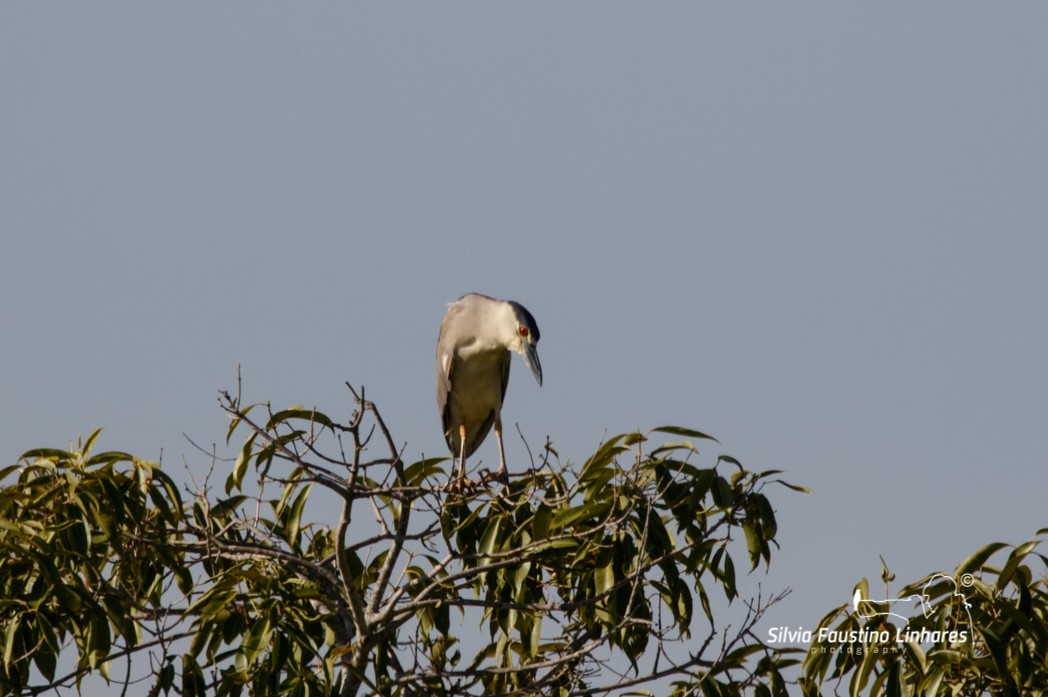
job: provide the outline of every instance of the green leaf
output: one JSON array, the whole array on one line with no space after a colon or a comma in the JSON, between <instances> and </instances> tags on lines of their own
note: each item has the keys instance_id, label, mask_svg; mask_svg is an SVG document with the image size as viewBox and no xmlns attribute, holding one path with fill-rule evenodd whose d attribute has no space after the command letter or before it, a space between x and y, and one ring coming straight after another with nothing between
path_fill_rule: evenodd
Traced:
<instances>
[{"instance_id":1,"label":"green leaf","mask_svg":"<svg viewBox=\"0 0 1048 697\"><path fill-rule=\"evenodd\" d=\"M721 462L725 462L734 466L740 471L746 471L739 460L731 456L726 455L722 455L718 457L718 464Z\"/></svg>"},{"instance_id":2,"label":"green leaf","mask_svg":"<svg viewBox=\"0 0 1048 697\"><path fill-rule=\"evenodd\" d=\"M713 497L714 503L719 507L724 509L731 508L734 502L734 499L730 484L723 477L717 476L714 480L714 485L711 492Z\"/></svg>"},{"instance_id":3,"label":"green leaf","mask_svg":"<svg viewBox=\"0 0 1048 697\"><path fill-rule=\"evenodd\" d=\"M483 536L477 553L483 557L489 556L494 552L499 541L499 533L503 519L501 516L495 516L490 520Z\"/></svg>"},{"instance_id":4,"label":"green leaf","mask_svg":"<svg viewBox=\"0 0 1048 697\"><path fill-rule=\"evenodd\" d=\"M103 429L98 428L88 436L87 440L80 445L79 450L85 455L89 454L95 441L101 433Z\"/></svg>"},{"instance_id":5,"label":"green leaf","mask_svg":"<svg viewBox=\"0 0 1048 697\"><path fill-rule=\"evenodd\" d=\"M226 441L227 446L231 443L232 436L237 427L239 426L243 418L249 415L252 410L258 405L256 403L240 409L240 416L237 416L231 419L227 432Z\"/></svg>"},{"instance_id":6,"label":"green leaf","mask_svg":"<svg viewBox=\"0 0 1048 697\"><path fill-rule=\"evenodd\" d=\"M754 494L754 500L756 504L758 516L760 521L764 540L770 540L774 539L777 532L777 526L774 511L769 500L761 493Z\"/></svg>"},{"instance_id":7,"label":"green leaf","mask_svg":"<svg viewBox=\"0 0 1048 697\"><path fill-rule=\"evenodd\" d=\"M301 482L301 476L302 472L301 468L295 468L292 473L288 476L288 480L283 490L280 498L273 507L273 511L277 517L283 515L288 502L296 491Z\"/></svg>"},{"instance_id":8,"label":"green leaf","mask_svg":"<svg viewBox=\"0 0 1048 697\"><path fill-rule=\"evenodd\" d=\"M182 678L183 676L182 693L185 697L195 697L205 695L207 687L203 672L195 659L191 655L185 654L183 657Z\"/></svg>"},{"instance_id":9,"label":"green leaf","mask_svg":"<svg viewBox=\"0 0 1048 697\"><path fill-rule=\"evenodd\" d=\"M807 487L792 484L780 479L776 479L774 480L770 480L774 483L778 483L792 490L797 491L801 493L814 494L813 490Z\"/></svg>"},{"instance_id":10,"label":"green leaf","mask_svg":"<svg viewBox=\"0 0 1048 697\"><path fill-rule=\"evenodd\" d=\"M1001 602L997 606L1002 613L1004 614L1027 634L1036 639L1037 643L1041 646L1048 647L1048 629L1039 621L1034 621L1026 614L1007 602Z\"/></svg>"},{"instance_id":11,"label":"green leaf","mask_svg":"<svg viewBox=\"0 0 1048 697\"><path fill-rule=\"evenodd\" d=\"M430 476L440 476L445 473L441 465L450 459L446 458L427 458L414 463L406 467L404 471L404 483L408 486L420 486L425 479Z\"/></svg>"},{"instance_id":12,"label":"green leaf","mask_svg":"<svg viewBox=\"0 0 1048 697\"><path fill-rule=\"evenodd\" d=\"M538 658L541 644L541 638L542 614L535 614L532 620L531 630L529 636L530 641L529 652L530 658Z\"/></svg>"},{"instance_id":13,"label":"green leaf","mask_svg":"<svg viewBox=\"0 0 1048 697\"><path fill-rule=\"evenodd\" d=\"M582 484L582 488L585 493L585 500L589 502L600 499L606 495L609 491L607 485L616 475L616 471L610 467L593 472Z\"/></svg>"},{"instance_id":14,"label":"green leaf","mask_svg":"<svg viewBox=\"0 0 1048 697\"><path fill-rule=\"evenodd\" d=\"M86 557L89 551L89 543L88 526L86 521L82 516L77 520L73 521L67 532L66 539L69 544L69 550L75 554Z\"/></svg>"},{"instance_id":15,"label":"green leaf","mask_svg":"<svg viewBox=\"0 0 1048 697\"><path fill-rule=\"evenodd\" d=\"M12 659L16 635L17 635L20 624L20 615L16 615L7 621L4 634L3 665L9 667L12 663Z\"/></svg>"},{"instance_id":16,"label":"green leaf","mask_svg":"<svg viewBox=\"0 0 1048 697\"><path fill-rule=\"evenodd\" d=\"M536 509L532 521L532 539L541 539L547 538L553 517L553 512L551 508L544 503L540 503Z\"/></svg>"},{"instance_id":17,"label":"green leaf","mask_svg":"<svg viewBox=\"0 0 1048 697\"><path fill-rule=\"evenodd\" d=\"M552 540L544 540L536 543L531 547L531 551L535 553L544 552L548 550L573 549L578 548L581 543L577 538L565 537Z\"/></svg>"},{"instance_id":18,"label":"green leaf","mask_svg":"<svg viewBox=\"0 0 1048 697\"><path fill-rule=\"evenodd\" d=\"M57 665L57 654L54 650L45 649L33 652L33 662L44 678L50 682L54 681Z\"/></svg>"},{"instance_id":19,"label":"green leaf","mask_svg":"<svg viewBox=\"0 0 1048 697\"><path fill-rule=\"evenodd\" d=\"M314 409L306 409L302 407L293 407L275 413L269 420L266 426L266 430L272 430L281 424L290 420L295 419L307 421L311 423L319 424L327 428L333 428L333 423L327 415Z\"/></svg>"},{"instance_id":20,"label":"green leaf","mask_svg":"<svg viewBox=\"0 0 1048 697\"><path fill-rule=\"evenodd\" d=\"M235 495L221 500L210 509L210 516L214 519L223 519L235 514L237 510L248 498L246 495Z\"/></svg>"},{"instance_id":21,"label":"green leaf","mask_svg":"<svg viewBox=\"0 0 1048 697\"><path fill-rule=\"evenodd\" d=\"M748 658L755 654L765 651L766 647L758 643L743 646L731 652L723 658L722 665L718 668L725 669L730 669L744 666Z\"/></svg>"},{"instance_id":22,"label":"green leaf","mask_svg":"<svg viewBox=\"0 0 1048 697\"><path fill-rule=\"evenodd\" d=\"M999 542L989 544L981 548L969 556L957 569L957 576L959 577L966 573L971 573L979 570L991 556L1008 545Z\"/></svg>"},{"instance_id":23,"label":"green leaf","mask_svg":"<svg viewBox=\"0 0 1048 697\"><path fill-rule=\"evenodd\" d=\"M88 663L92 668L96 668L108 657L111 645L111 634L109 624L104 614L98 613L92 615L90 623L90 631L88 637Z\"/></svg>"},{"instance_id":24,"label":"green leaf","mask_svg":"<svg viewBox=\"0 0 1048 697\"><path fill-rule=\"evenodd\" d=\"M609 548L604 548L597 557L597 565L593 572L594 586L594 592L598 596L610 590L615 583L615 575L613 566L614 562L614 556L613 551Z\"/></svg>"},{"instance_id":25,"label":"green leaf","mask_svg":"<svg viewBox=\"0 0 1048 697\"><path fill-rule=\"evenodd\" d=\"M697 583L696 587L699 597L701 606L708 620L712 623L714 620L709 598L704 585Z\"/></svg>"},{"instance_id":26,"label":"green leaf","mask_svg":"<svg viewBox=\"0 0 1048 697\"><path fill-rule=\"evenodd\" d=\"M134 460L134 457L128 453L116 451L102 452L90 458L85 463L86 466L95 467L118 462L130 462Z\"/></svg>"},{"instance_id":27,"label":"green leaf","mask_svg":"<svg viewBox=\"0 0 1048 697\"><path fill-rule=\"evenodd\" d=\"M247 665L253 664L266 648L269 645L272 634L272 625L269 616L268 615L257 620L252 626L244 640L240 649L240 653Z\"/></svg>"},{"instance_id":28,"label":"green leaf","mask_svg":"<svg viewBox=\"0 0 1048 697\"><path fill-rule=\"evenodd\" d=\"M578 521L594 517L602 517L609 509L610 503L606 501L600 501L564 509L560 509L554 512L551 527L558 530L569 526Z\"/></svg>"},{"instance_id":29,"label":"green leaf","mask_svg":"<svg viewBox=\"0 0 1048 697\"><path fill-rule=\"evenodd\" d=\"M854 673L850 685L850 691L853 696L858 697L868 682L871 675L879 663L879 655L871 651L863 652L861 663L858 668Z\"/></svg>"},{"instance_id":30,"label":"green leaf","mask_svg":"<svg viewBox=\"0 0 1048 697\"><path fill-rule=\"evenodd\" d=\"M301 518L304 507L308 499L313 486L312 483L303 487L296 497L289 511L287 521L286 528L287 542L298 549L300 538Z\"/></svg>"},{"instance_id":31,"label":"green leaf","mask_svg":"<svg viewBox=\"0 0 1048 697\"><path fill-rule=\"evenodd\" d=\"M751 569L755 569L758 565L760 560L762 549L762 542L758 531L755 526L745 521L742 526L744 531L747 548L751 561Z\"/></svg>"},{"instance_id":32,"label":"green leaf","mask_svg":"<svg viewBox=\"0 0 1048 697\"><path fill-rule=\"evenodd\" d=\"M882 568L881 577L883 583L887 585L895 580L895 574L891 572L883 556L879 555L880 560L882 564Z\"/></svg>"},{"instance_id":33,"label":"green leaf","mask_svg":"<svg viewBox=\"0 0 1048 697\"><path fill-rule=\"evenodd\" d=\"M245 441L237 457L232 471L227 481L225 489L226 495L230 494L233 489L240 489L249 463L253 452L256 436L253 432Z\"/></svg>"},{"instance_id":34,"label":"green leaf","mask_svg":"<svg viewBox=\"0 0 1048 697\"><path fill-rule=\"evenodd\" d=\"M202 621L206 621L218 615L232 605L237 593L237 589L233 584L236 579L231 579L225 583L217 584L201 595L186 611L186 615L199 615Z\"/></svg>"},{"instance_id":35,"label":"green leaf","mask_svg":"<svg viewBox=\"0 0 1048 697\"><path fill-rule=\"evenodd\" d=\"M1016 570L1030 552L1038 546L1039 540L1031 540L1017 546L1010 555L1005 565L998 576L997 584L999 588L1002 588L1010 582Z\"/></svg>"},{"instance_id":36,"label":"green leaf","mask_svg":"<svg viewBox=\"0 0 1048 697\"><path fill-rule=\"evenodd\" d=\"M532 566L532 562L523 562L513 569L511 578L513 586L514 598L519 601L521 597L524 585L530 573Z\"/></svg>"},{"instance_id":37,"label":"green leaf","mask_svg":"<svg viewBox=\"0 0 1048 697\"><path fill-rule=\"evenodd\" d=\"M924 677L918 686L919 694L928 695L938 695L940 686L945 674L945 670L941 667L936 666L931 669Z\"/></svg>"},{"instance_id":38,"label":"green leaf","mask_svg":"<svg viewBox=\"0 0 1048 697\"><path fill-rule=\"evenodd\" d=\"M648 440L645 435L639 432L633 432L625 435L622 441L623 445L630 446L645 442Z\"/></svg>"},{"instance_id":39,"label":"green leaf","mask_svg":"<svg viewBox=\"0 0 1048 697\"><path fill-rule=\"evenodd\" d=\"M653 432L663 433L682 437L709 440L720 443L716 438L696 430L676 426L668 425L654 428Z\"/></svg>"},{"instance_id":40,"label":"green leaf","mask_svg":"<svg viewBox=\"0 0 1048 697\"><path fill-rule=\"evenodd\" d=\"M726 597L730 601L734 600L737 596L736 575L734 564L730 555L725 554L723 567L721 577Z\"/></svg>"},{"instance_id":41,"label":"green leaf","mask_svg":"<svg viewBox=\"0 0 1048 697\"><path fill-rule=\"evenodd\" d=\"M667 529L662 520L654 509L649 509L645 518L647 525L648 543L651 554L656 557L661 556L672 551L676 545L673 536ZM638 521L637 526L639 534L642 530L643 524Z\"/></svg>"},{"instance_id":42,"label":"green leaf","mask_svg":"<svg viewBox=\"0 0 1048 697\"><path fill-rule=\"evenodd\" d=\"M617 455L627 450L624 446L618 445L624 436L618 435L605 442L586 462L583 466L579 476L579 481L585 481L592 476L597 471L605 467L611 463Z\"/></svg>"},{"instance_id":43,"label":"green leaf","mask_svg":"<svg viewBox=\"0 0 1048 697\"><path fill-rule=\"evenodd\" d=\"M1011 683L1010 673L1007 660L1005 644L999 636L990 629L985 627L979 627L977 628L983 639L986 646L989 651L998 671L998 675L1008 683Z\"/></svg>"},{"instance_id":44,"label":"green leaf","mask_svg":"<svg viewBox=\"0 0 1048 697\"><path fill-rule=\"evenodd\" d=\"M175 673L174 663L168 662L160 672L157 679L156 688L154 688L153 694L158 694L159 691L163 691L166 695L174 685Z\"/></svg>"},{"instance_id":45,"label":"green leaf","mask_svg":"<svg viewBox=\"0 0 1048 697\"><path fill-rule=\"evenodd\" d=\"M47 448L40 448L27 451L20 456L20 460L31 461L38 459L51 460L61 463L66 463L71 457L71 453L66 450Z\"/></svg>"}]
</instances>

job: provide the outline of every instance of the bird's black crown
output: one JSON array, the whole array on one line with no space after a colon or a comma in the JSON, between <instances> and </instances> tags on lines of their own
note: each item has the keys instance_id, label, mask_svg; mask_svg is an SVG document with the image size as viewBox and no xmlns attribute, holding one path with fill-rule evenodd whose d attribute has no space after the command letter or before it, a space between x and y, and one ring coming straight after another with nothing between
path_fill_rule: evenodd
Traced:
<instances>
[{"instance_id":1,"label":"bird's black crown","mask_svg":"<svg viewBox=\"0 0 1048 697\"><path fill-rule=\"evenodd\" d=\"M534 318L526 308L518 303L513 301L508 301L512 307L516 316L517 320L521 325L526 326L533 337L535 342L538 342L540 338L540 331Z\"/></svg>"}]
</instances>

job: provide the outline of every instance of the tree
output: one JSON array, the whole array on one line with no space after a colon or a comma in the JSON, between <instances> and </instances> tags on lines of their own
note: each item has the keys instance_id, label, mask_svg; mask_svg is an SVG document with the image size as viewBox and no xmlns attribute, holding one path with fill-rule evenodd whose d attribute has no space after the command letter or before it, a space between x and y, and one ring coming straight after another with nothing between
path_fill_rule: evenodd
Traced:
<instances>
[{"instance_id":1,"label":"tree","mask_svg":"<svg viewBox=\"0 0 1048 697\"><path fill-rule=\"evenodd\" d=\"M856 589L856 603L831 610L819 623L803 666L802 688L805 695L835 694L864 695L998 695L1010 697L1032 697L1048 695L1048 558L1036 551L1041 537L1048 529L1041 529L1032 540L1015 546L994 542L975 551L950 574L932 573L892 594L897 598L915 598L926 610L901 619L877 602L865 608L859 598L868 598L868 582L864 579ZM992 562L995 555L1011 549L1001 566ZM882 577L886 590L894 577L885 567Z\"/></svg>"},{"instance_id":2,"label":"tree","mask_svg":"<svg viewBox=\"0 0 1048 697\"><path fill-rule=\"evenodd\" d=\"M357 409L347 421L302 407L274 410L267 404L243 405L239 394L222 394L221 403L230 420L227 443L238 437L238 453L229 466L212 460L212 474L185 496L159 465L122 452L94 452L98 431L68 450L37 449L0 472L0 687L5 695L78 688L89 674L125 686L144 677L131 669L147 657L150 694L603 694L672 683L675 693L786 695L783 670L797 662L789 653L763 645L751 630L783 594L740 600L733 555L744 540L750 570L769 562L777 528L766 485L780 482L777 471L749 472L733 457L700 468L694 443L712 440L701 432L677 427L612 436L579 466L563 462L548 442L538 463L508 484L449 491L442 458L406 463L374 404L355 392ZM737 626L719 626L710 596L711 589L730 602L744 602L745 614ZM333 501L340 518L331 524L319 519L317 512ZM216 465L229 468L221 491L211 481Z\"/></svg>"}]
</instances>

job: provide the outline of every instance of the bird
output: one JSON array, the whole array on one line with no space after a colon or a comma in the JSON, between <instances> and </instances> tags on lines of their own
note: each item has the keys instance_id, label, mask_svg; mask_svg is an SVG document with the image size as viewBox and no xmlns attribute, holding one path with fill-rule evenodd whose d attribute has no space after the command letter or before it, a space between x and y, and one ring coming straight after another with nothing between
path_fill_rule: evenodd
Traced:
<instances>
[{"instance_id":1,"label":"bird","mask_svg":"<svg viewBox=\"0 0 1048 697\"><path fill-rule=\"evenodd\" d=\"M512 351L519 354L542 386L542 369L537 350L540 333L535 319L527 309L517 302L497 299L471 292L450 303L442 323L436 349L436 396L447 446L453 457L458 459L458 482L465 481L465 460L477 450L493 426L499 450L499 468L495 478L506 482L507 472L502 437L501 410L507 389Z\"/></svg>"}]
</instances>

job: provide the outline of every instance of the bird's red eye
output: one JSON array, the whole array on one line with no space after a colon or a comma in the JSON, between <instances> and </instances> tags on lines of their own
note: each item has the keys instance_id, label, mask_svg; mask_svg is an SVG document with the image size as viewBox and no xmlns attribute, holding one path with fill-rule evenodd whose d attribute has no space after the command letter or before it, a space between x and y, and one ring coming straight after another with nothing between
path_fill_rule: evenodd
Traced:
<instances>
[{"instance_id":1,"label":"bird's red eye","mask_svg":"<svg viewBox=\"0 0 1048 697\"><path fill-rule=\"evenodd\" d=\"M524 326L520 326L519 329L519 334L523 337L527 337L529 333L529 332L528 328Z\"/></svg>"}]
</instances>

